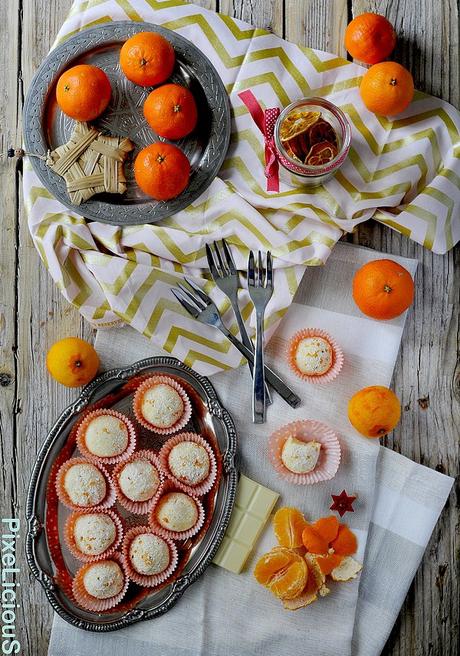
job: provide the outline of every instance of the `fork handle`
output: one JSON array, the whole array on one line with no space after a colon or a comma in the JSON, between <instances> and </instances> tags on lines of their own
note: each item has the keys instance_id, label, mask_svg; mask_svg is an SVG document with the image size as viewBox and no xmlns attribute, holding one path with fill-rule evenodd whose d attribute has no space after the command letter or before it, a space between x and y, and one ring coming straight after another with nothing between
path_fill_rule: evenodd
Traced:
<instances>
[{"instance_id":1,"label":"fork handle","mask_svg":"<svg viewBox=\"0 0 460 656\"><path fill-rule=\"evenodd\" d=\"M263 339L263 313L258 311L256 314L256 336L255 357L253 381L253 422L258 424L265 423L266 419L265 392L264 360Z\"/></svg>"},{"instance_id":2,"label":"fork handle","mask_svg":"<svg viewBox=\"0 0 460 656\"><path fill-rule=\"evenodd\" d=\"M254 346L247 332L239 307L237 298L230 298L231 304L235 315L237 320L239 331L243 345L245 346L253 352L254 352ZM271 404L272 401L268 385L265 385L265 396L266 404ZM253 376L253 368L252 364L248 361L249 368L252 376Z\"/></svg>"},{"instance_id":3,"label":"fork handle","mask_svg":"<svg viewBox=\"0 0 460 656\"><path fill-rule=\"evenodd\" d=\"M301 402L301 400L271 368L266 365L264 367L266 380L291 407L295 408L299 406ZM220 326L217 326L221 331L250 363L254 366L254 355L250 349L249 349L232 334L228 330L222 323Z\"/></svg>"}]
</instances>

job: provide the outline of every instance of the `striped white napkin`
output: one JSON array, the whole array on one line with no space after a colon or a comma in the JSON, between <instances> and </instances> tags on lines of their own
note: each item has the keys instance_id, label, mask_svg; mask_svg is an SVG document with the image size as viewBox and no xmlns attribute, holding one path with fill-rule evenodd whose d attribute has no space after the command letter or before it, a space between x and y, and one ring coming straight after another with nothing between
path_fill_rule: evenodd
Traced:
<instances>
[{"instance_id":1,"label":"striped white napkin","mask_svg":"<svg viewBox=\"0 0 460 656\"><path fill-rule=\"evenodd\" d=\"M308 269L293 304L271 341L268 356L280 373L303 398L303 406L294 412L277 396L269 409L267 426L255 426L251 423L249 377L246 368L217 374L211 378L222 401L233 415L238 429L241 471L281 493L281 504L299 506L310 520L329 513L330 493L338 493L344 488L358 495L354 513L344 518L359 538L358 559L365 561L361 580L333 585L331 595L293 614L283 610L280 603L255 582L251 573L256 557L276 544L271 527L267 526L245 571L237 576L213 566L185 594L176 607L160 618L105 636L80 632L55 616L49 652L50 656L83 655L97 651L102 656L120 656L130 650L141 656L157 653L163 656L233 656L237 654L272 656L291 653L309 653L319 656L377 656L385 644L452 484L452 479L416 464L358 435L351 427L346 416L347 401L354 391L369 384L389 385L397 355L405 320L404 316L389 322L375 322L362 316L351 299L351 281L356 268L379 255L374 252L339 242L325 267ZM308 487L290 485L277 477L266 457L267 435L288 421L307 417L323 420L340 433L343 452L342 462L336 477L331 481ZM337 339L345 352L345 365L339 377L328 385L309 385L296 378L288 369L283 353L287 340L299 327L324 328ZM117 367L158 353L149 342L130 328L98 332L96 346L105 368ZM394 257L402 264L415 274L416 261Z\"/></svg>"}]
</instances>

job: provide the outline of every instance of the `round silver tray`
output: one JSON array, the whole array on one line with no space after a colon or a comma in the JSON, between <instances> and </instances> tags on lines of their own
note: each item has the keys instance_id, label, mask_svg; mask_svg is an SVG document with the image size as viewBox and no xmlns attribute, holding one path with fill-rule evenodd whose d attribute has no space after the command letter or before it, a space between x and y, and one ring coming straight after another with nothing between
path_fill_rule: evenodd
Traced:
<instances>
[{"instance_id":1,"label":"round silver tray","mask_svg":"<svg viewBox=\"0 0 460 656\"><path fill-rule=\"evenodd\" d=\"M211 562L224 536L233 507L238 477L235 461L237 442L236 430L232 418L221 404L213 387L207 378L199 375L175 358L165 357L155 357L140 361L129 367L111 370L101 375L85 388L75 402L66 408L50 431L38 455L32 474L27 497L26 516L28 524L28 532L26 538L26 554L28 563L34 575L43 587L47 597L53 608L64 620L77 627L89 631L106 632L120 629L140 621L154 618L168 611L180 598L188 586L198 579ZM220 450L222 461L222 474L213 502L213 510L209 525L204 535L192 548L187 563L177 579L168 585L147 595L133 608L127 611L114 610L103 614L92 613L79 608L58 585L55 580L56 566L51 555L45 531L46 503L46 493L50 471L56 458L65 444L73 425L87 406L117 392L134 376L145 373L154 374L159 372L179 378L188 389L194 411L189 429L196 432L203 430L212 435ZM63 551L66 567L72 575L79 564ZM127 396L112 406L126 413L131 397ZM61 535L65 516L60 513L58 519Z\"/></svg>"},{"instance_id":2,"label":"round silver tray","mask_svg":"<svg viewBox=\"0 0 460 656\"><path fill-rule=\"evenodd\" d=\"M136 146L126 162L127 191L123 194L100 194L77 206L70 203L64 179L49 169L43 160L31 156L32 165L42 183L60 202L73 211L89 219L117 225L154 223L188 206L202 194L218 173L228 148L231 126L229 101L224 85L215 68L204 54L190 41L170 30L147 23L128 22L111 23L82 31L51 51L39 68L28 91L24 107L23 126L25 146L27 152L43 155L69 140L75 122L60 111L55 98L55 89L58 78L65 69L81 63L98 65L108 75L112 88L112 97L108 108L93 124L106 134L129 137ZM174 143L184 151L191 163L191 175L189 185L183 193L169 201L156 201L144 194L134 180L133 161L140 149L156 141L164 141L153 132L143 115L143 103L153 87L144 88L130 82L121 71L119 64L119 52L126 39L141 31L155 31L166 37L174 47L176 54L176 65L170 80L189 87L198 103L198 126L191 135Z\"/></svg>"}]
</instances>

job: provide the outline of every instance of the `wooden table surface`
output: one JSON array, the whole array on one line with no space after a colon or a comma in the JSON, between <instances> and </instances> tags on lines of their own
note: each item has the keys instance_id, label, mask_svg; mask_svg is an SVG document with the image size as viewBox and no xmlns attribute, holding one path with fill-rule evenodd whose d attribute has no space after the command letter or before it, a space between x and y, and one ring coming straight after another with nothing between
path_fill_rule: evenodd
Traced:
<instances>
[{"instance_id":1,"label":"wooden table surface","mask_svg":"<svg viewBox=\"0 0 460 656\"><path fill-rule=\"evenodd\" d=\"M41 263L29 235L21 190L21 163L4 158L8 147L21 145L21 113L24 96L33 75L48 50L71 5L71 0L11 0L0 3L1 34L0 97L1 144L0 175L2 229L0 233L0 385L1 517L24 517L26 491L34 459L51 423L76 394L52 381L45 372L45 355L54 340L73 334L92 339L93 333L74 308L66 302ZM418 258L420 264L416 279L416 296L413 310L409 314L392 385L402 400L404 411L400 425L386 441L386 445L420 463L454 476L458 473L460 420L459 313L459 248L444 256L434 255L412 241L374 222L368 222L347 239L384 252ZM460 106L459 65L459 10L457 0L264 0L220 0L200 3L270 30L290 40L346 56L343 43L344 28L352 17L370 9L384 13L396 27L399 42L394 57L411 70L417 87ZM436 527L423 560L383 654L390 656L453 656L459 654L459 560L458 492L453 491ZM25 655L45 656L52 622L52 610L21 557L21 589L17 628ZM24 545L25 528L23 524L20 548Z\"/></svg>"}]
</instances>

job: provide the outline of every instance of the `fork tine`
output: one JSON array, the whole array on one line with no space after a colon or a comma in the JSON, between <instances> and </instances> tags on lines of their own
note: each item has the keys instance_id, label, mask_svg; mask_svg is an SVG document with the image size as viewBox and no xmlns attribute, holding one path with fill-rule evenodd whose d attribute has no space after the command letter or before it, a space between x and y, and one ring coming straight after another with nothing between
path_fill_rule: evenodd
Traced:
<instances>
[{"instance_id":1,"label":"fork tine","mask_svg":"<svg viewBox=\"0 0 460 656\"><path fill-rule=\"evenodd\" d=\"M262 258L262 253L259 249L258 254L258 286L260 287L264 287L265 279L265 275Z\"/></svg>"},{"instance_id":2,"label":"fork tine","mask_svg":"<svg viewBox=\"0 0 460 656\"><path fill-rule=\"evenodd\" d=\"M181 284L178 285L179 288L185 296L190 301L195 305L200 312L205 309L206 305L205 304L200 298L196 298L188 289Z\"/></svg>"},{"instance_id":3,"label":"fork tine","mask_svg":"<svg viewBox=\"0 0 460 656\"><path fill-rule=\"evenodd\" d=\"M184 279L187 283L195 292L204 304L207 306L212 303L212 299L193 281L189 279L185 276Z\"/></svg>"},{"instance_id":4,"label":"fork tine","mask_svg":"<svg viewBox=\"0 0 460 656\"><path fill-rule=\"evenodd\" d=\"M211 248L207 243L205 247L208 264L211 274L214 280L221 277L221 275L217 268L215 264L214 259Z\"/></svg>"},{"instance_id":5,"label":"fork tine","mask_svg":"<svg viewBox=\"0 0 460 656\"><path fill-rule=\"evenodd\" d=\"M236 269L232 255L232 254L225 239L223 237L222 241L222 245L227 265L229 270L232 274L236 273Z\"/></svg>"},{"instance_id":6,"label":"fork tine","mask_svg":"<svg viewBox=\"0 0 460 656\"><path fill-rule=\"evenodd\" d=\"M179 290L171 289L172 292L175 297L188 313L195 318L197 318L199 314L199 311L193 306L184 298L180 295L180 291Z\"/></svg>"},{"instance_id":7,"label":"fork tine","mask_svg":"<svg viewBox=\"0 0 460 656\"><path fill-rule=\"evenodd\" d=\"M254 255L252 251L252 249L249 253L248 262L248 286L250 286L254 287L255 285L255 264Z\"/></svg>"},{"instance_id":8,"label":"fork tine","mask_svg":"<svg viewBox=\"0 0 460 656\"><path fill-rule=\"evenodd\" d=\"M267 254L267 265L266 282L266 286L268 287L272 287L273 285L273 265L272 256L270 251L268 251Z\"/></svg>"},{"instance_id":9,"label":"fork tine","mask_svg":"<svg viewBox=\"0 0 460 656\"><path fill-rule=\"evenodd\" d=\"M218 244L217 240L213 245L214 245L214 250L216 254L218 261L219 266L223 276L225 276L229 274L229 272L223 261Z\"/></svg>"}]
</instances>

